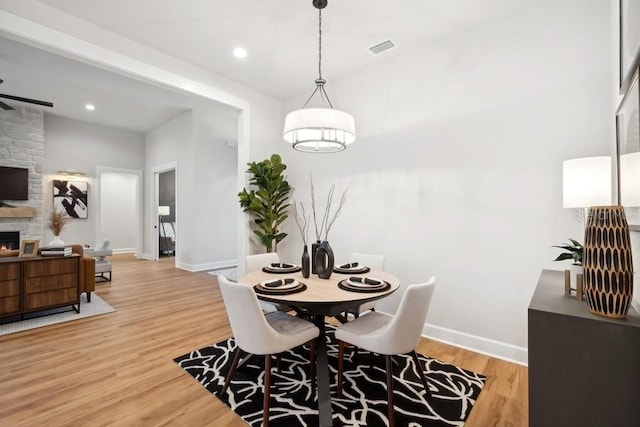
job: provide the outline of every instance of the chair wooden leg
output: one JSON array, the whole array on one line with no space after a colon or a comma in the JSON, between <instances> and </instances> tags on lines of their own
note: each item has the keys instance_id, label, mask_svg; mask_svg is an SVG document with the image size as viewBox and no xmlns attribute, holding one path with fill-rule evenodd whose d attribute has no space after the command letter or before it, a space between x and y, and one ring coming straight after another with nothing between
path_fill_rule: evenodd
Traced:
<instances>
[{"instance_id":1,"label":"chair wooden leg","mask_svg":"<svg viewBox=\"0 0 640 427\"><path fill-rule=\"evenodd\" d=\"M340 340L339 343L338 366L337 390L337 396L338 398L342 397L343 374L344 366L344 350L346 343Z\"/></svg>"},{"instance_id":2,"label":"chair wooden leg","mask_svg":"<svg viewBox=\"0 0 640 427\"><path fill-rule=\"evenodd\" d=\"M415 350L410 353L416 366L416 369L419 375L424 387L426 396L429 400L431 398L431 394L427 381L416 353Z\"/></svg>"},{"instance_id":3,"label":"chair wooden leg","mask_svg":"<svg viewBox=\"0 0 640 427\"><path fill-rule=\"evenodd\" d=\"M311 340L309 344L310 348L310 366L311 384L312 390L315 389L316 385L316 340L314 339L312 340Z\"/></svg>"},{"instance_id":4,"label":"chair wooden leg","mask_svg":"<svg viewBox=\"0 0 640 427\"><path fill-rule=\"evenodd\" d=\"M270 397L271 375L271 355L265 355L265 370L264 389L263 393L264 397L263 406L263 427L268 427L269 419Z\"/></svg>"},{"instance_id":5,"label":"chair wooden leg","mask_svg":"<svg viewBox=\"0 0 640 427\"><path fill-rule=\"evenodd\" d=\"M387 384L388 404L388 413L389 427L395 427L394 413L393 392L393 370L392 359L391 355L386 355Z\"/></svg>"},{"instance_id":6,"label":"chair wooden leg","mask_svg":"<svg viewBox=\"0 0 640 427\"><path fill-rule=\"evenodd\" d=\"M238 363L241 357L242 351L238 346L235 351L235 355L233 360L222 390L220 394L222 397L225 394L228 388L237 368Z\"/></svg>"}]
</instances>

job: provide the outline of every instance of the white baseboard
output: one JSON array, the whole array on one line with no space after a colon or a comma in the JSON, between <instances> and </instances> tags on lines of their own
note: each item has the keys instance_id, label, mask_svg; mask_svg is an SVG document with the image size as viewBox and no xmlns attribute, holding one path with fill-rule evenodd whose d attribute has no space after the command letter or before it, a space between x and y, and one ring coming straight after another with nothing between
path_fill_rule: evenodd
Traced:
<instances>
[{"instance_id":1,"label":"white baseboard","mask_svg":"<svg viewBox=\"0 0 640 427\"><path fill-rule=\"evenodd\" d=\"M423 337L461 348L507 361L513 363L528 366L528 349L526 348L482 337L426 323L425 322L422 332ZM387 314L393 315L393 314L376 309L376 311Z\"/></svg>"},{"instance_id":2,"label":"white baseboard","mask_svg":"<svg viewBox=\"0 0 640 427\"><path fill-rule=\"evenodd\" d=\"M431 339L479 353L521 365L528 366L528 349L526 348L470 334L426 323L423 328L423 335L427 338Z\"/></svg>"},{"instance_id":3,"label":"white baseboard","mask_svg":"<svg viewBox=\"0 0 640 427\"><path fill-rule=\"evenodd\" d=\"M143 259L151 261L155 260L154 259L150 253L142 253L139 257L138 255L138 259Z\"/></svg>"},{"instance_id":4,"label":"white baseboard","mask_svg":"<svg viewBox=\"0 0 640 427\"><path fill-rule=\"evenodd\" d=\"M136 248L121 248L117 249L113 249L113 254L121 254L136 253Z\"/></svg>"},{"instance_id":5,"label":"white baseboard","mask_svg":"<svg viewBox=\"0 0 640 427\"><path fill-rule=\"evenodd\" d=\"M176 268L184 269L184 270L192 272L211 270L226 268L236 267L238 264L237 260L227 260L225 261L221 261L210 263L193 265L179 262L176 262Z\"/></svg>"}]
</instances>

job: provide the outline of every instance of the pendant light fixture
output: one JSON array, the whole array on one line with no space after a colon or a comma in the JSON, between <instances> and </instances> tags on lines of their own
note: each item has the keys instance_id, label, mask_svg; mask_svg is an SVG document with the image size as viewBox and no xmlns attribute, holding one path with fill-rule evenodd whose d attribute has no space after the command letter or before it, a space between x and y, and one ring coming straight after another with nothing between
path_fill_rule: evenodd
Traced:
<instances>
[{"instance_id":1,"label":"pendant light fixture","mask_svg":"<svg viewBox=\"0 0 640 427\"><path fill-rule=\"evenodd\" d=\"M288 113L285 119L283 136L286 141L292 144L293 148L299 151L315 153L329 153L343 151L347 145L355 141L355 123L352 115L342 111L334 109L324 88L326 82L322 77L322 9L327 6L327 0L312 0L313 6L318 9L319 19L318 60L318 79L315 80L316 88L301 109ZM321 97L322 107L307 108L308 104L317 93Z\"/></svg>"}]
</instances>

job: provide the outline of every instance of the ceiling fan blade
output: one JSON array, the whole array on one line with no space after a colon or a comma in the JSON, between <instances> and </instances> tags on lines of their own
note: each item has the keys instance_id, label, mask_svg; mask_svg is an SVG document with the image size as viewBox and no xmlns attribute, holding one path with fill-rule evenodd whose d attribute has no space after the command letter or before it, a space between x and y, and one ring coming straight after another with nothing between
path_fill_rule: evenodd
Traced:
<instances>
[{"instance_id":1,"label":"ceiling fan blade","mask_svg":"<svg viewBox=\"0 0 640 427\"><path fill-rule=\"evenodd\" d=\"M14 108L7 104L1 101L0 102L0 108L2 108L4 110L14 110Z\"/></svg>"},{"instance_id":2,"label":"ceiling fan blade","mask_svg":"<svg viewBox=\"0 0 640 427\"><path fill-rule=\"evenodd\" d=\"M10 99L16 101L30 103L49 107L53 107L53 103L49 102L20 97L9 95L4 94L0 94L0 97L3 98Z\"/></svg>"}]
</instances>

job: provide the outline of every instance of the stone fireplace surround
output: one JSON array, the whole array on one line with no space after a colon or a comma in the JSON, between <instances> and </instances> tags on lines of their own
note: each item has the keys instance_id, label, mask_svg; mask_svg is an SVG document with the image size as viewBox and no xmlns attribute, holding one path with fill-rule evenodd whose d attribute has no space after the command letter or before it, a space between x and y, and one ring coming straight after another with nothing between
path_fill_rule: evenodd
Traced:
<instances>
[{"instance_id":1,"label":"stone fireplace surround","mask_svg":"<svg viewBox=\"0 0 640 427\"><path fill-rule=\"evenodd\" d=\"M20 207L29 207L36 210L35 217L0 216L0 232L18 232L21 239L38 240L43 239L43 219L42 215L43 191L44 130L44 112L35 108L19 107L11 111L0 110L0 165L5 166L29 168L29 201L11 203Z\"/></svg>"}]
</instances>

